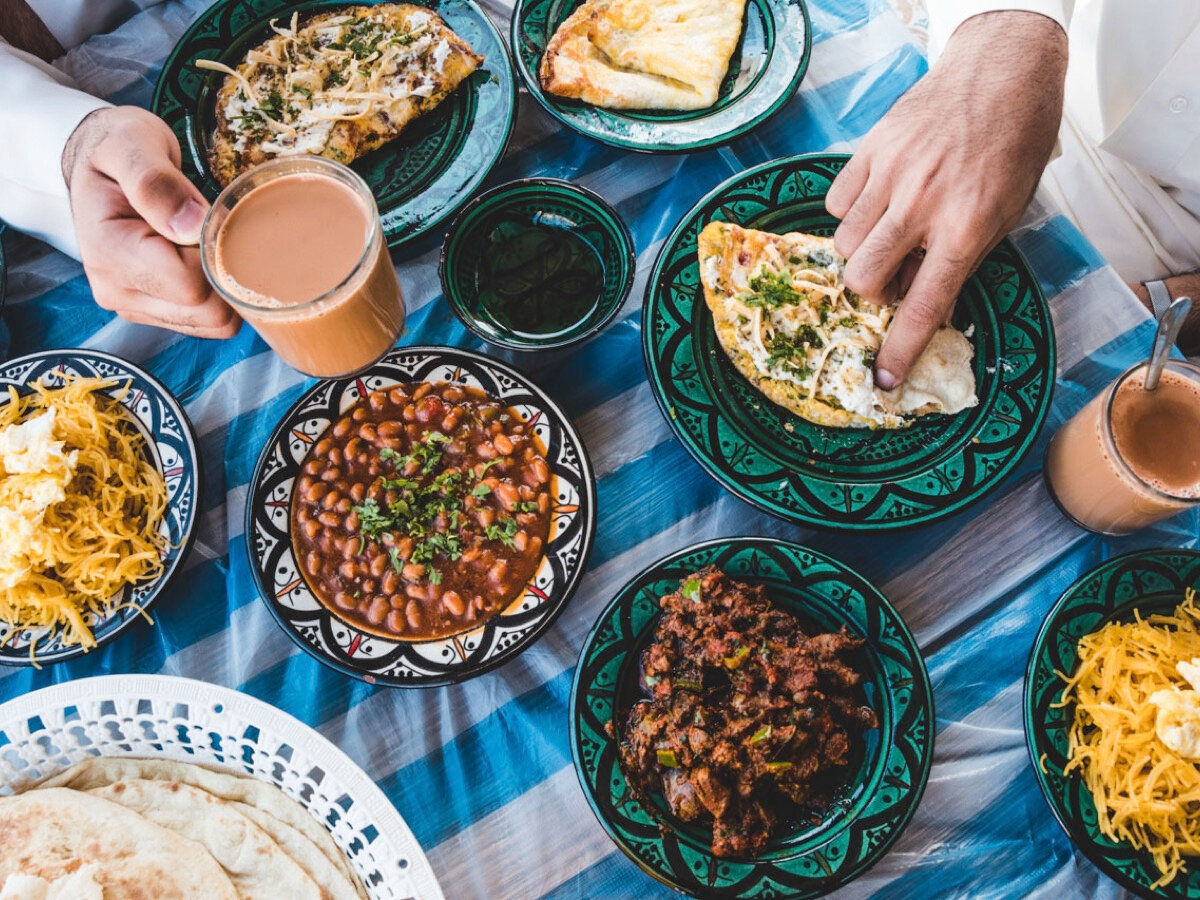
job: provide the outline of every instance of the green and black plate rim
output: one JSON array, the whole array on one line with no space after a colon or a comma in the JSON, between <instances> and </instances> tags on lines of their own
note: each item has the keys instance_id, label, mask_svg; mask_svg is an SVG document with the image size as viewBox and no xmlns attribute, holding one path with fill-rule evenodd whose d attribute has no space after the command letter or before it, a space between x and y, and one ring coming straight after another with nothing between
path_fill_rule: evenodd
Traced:
<instances>
[{"instance_id":1,"label":"green and black plate rim","mask_svg":"<svg viewBox=\"0 0 1200 900\"><path fill-rule=\"evenodd\" d=\"M599 617L583 644L569 699L570 739L574 765L589 805L612 840L638 866L661 883L694 896L733 898L806 898L820 896L855 879L883 857L916 812L932 763L936 721L932 689L922 655L901 616L875 587L839 561L796 544L757 536L712 540L675 552L650 566L625 585ZM710 830L675 821L653 798L644 798L629 788L619 763L616 738L608 733L638 677L638 659L659 614L658 597L677 587L680 578L707 565L715 565L737 580L765 584L773 601L814 630L833 630L842 625L864 639L864 688L881 726L866 733L863 750L843 794L819 824L801 825L787 836L777 836L758 859L719 859L710 854Z\"/></svg>"},{"instance_id":2,"label":"green and black plate rim","mask_svg":"<svg viewBox=\"0 0 1200 900\"><path fill-rule=\"evenodd\" d=\"M450 27L485 57L484 64L438 107L410 124L402 136L354 162L351 167L362 176L375 195L388 245L396 248L436 229L472 197L504 155L516 121L517 81L505 42L484 11L472 0L428 0L419 3L442 17ZM225 76L194 68L195 59L214 59L236 68L247 50L270 36L269 21L299 12L301 17L350 5L336 0L218 0L185 32L163 65L149 109L165 120L181 144L183 171L211 201L221 191L207 164L207 144L212 130L215 95ZM373 4L384 0L361 0Z\"/></svg>"},{"instance_id":3,"label":"green and black plate rim","mask_svg":"<svg viewBox=\"0 0 1200 900\"><path fill-rule=\"evenodd\" d=\"M807 71L812 49L813 31L806 0L747 0L746 25L715 105L706 109L682 112L610 110L547 94L541 86L537 71L546 46L557 29L584 0L517 0L511 21L510 41L519 75L533 98L552 116L572 130L615 148L652 153L676 153L702 150L728 142L743 135L779 111L795 93ZM756 55L762 63L757 70L742 72L746 59ZM789 40L797 34L804 44Z\"/></svg>"},{"instance_id":4,"label":"green and black plate rim","mask_svg":"<svg viewBox=\"0 0 1200 900\"><path fill-rule=\"evenodd\" d=\"M1026 743L1037 782L1056 820L1077 848L1106 875L1139 896L1189 900L1200 897L1200 866L1194 866L1167 885L1150 890L1159 875L1149 855L1121 842L1112 842L1099 831L1094 801L1079 773L1063 774L1068 758L1068 735L1074 707L1054 708L1065 684L1058 673L1073 673L1078 662L1077 647L1079 639L1113 621L1132 621L1135 609L1143 615L1171 612L1184 601L1186 588L1200 589L1200 551L1181 549L1150 549L1117 556L1092 569L1065 591L1047 614L1031 649L1024 685L1024 723Z\"/></svg>"},{"instance_id":5,"label":"green and black plate rim","mask_svg":"<svg viewBox=\"0 0 1200 900\"><path fill-rule=\"evenodd\" d=\"M953 324L967 331L973 347L979 405L954 416L930 416L900 430L836 429L817 426L768 401L736 371L719 346L700 283L696 236L706 224L717 219L775 232L796 230L831 235L838 221L824 211L824 194L849 157L844 154L807 154L768 162L735 176L714 189L685 216L664 243L648 281L643 314L643 354L652 391L669 424L688 452L723 486L747 502L795 524L849 531L892 530L938 522L963 510L996 488L1029 452L1048 413L1055 379L1056 350L1049 308L1032 271L1012 242L1005 239L986 259L961 292Z\"/></svg>"}]
</instances>

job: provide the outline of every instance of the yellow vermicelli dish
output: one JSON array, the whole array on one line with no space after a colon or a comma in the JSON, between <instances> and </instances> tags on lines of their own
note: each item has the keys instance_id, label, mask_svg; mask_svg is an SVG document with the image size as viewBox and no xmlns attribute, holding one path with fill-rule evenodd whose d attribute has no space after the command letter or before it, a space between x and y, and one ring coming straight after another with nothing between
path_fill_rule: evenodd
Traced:
<instances>
[{"instance_id":1,"label":"yellow vermicelli dish","mask_svg":"<svg viewBox=\"0 0 1200 900\"><path fill-rule=\"evenodd\" d=\"M1074 719L1069 734L1069 762L1064 772L1078 771L1094 799L1100 831L1111 840L1122 841L1149 853L1161 875L1154 888L1169 883L1187 868L1187 857L1200 856L1200 610L1195 606L1196 592L1189 589L1184 603L1170 615L1135 616L1135 622L1110 624L1080 639L1078 646L1079 663L1064 691L1059 706L1074 704Z\"/></svg>"},{"instance_id":2,"label":"yellow vermicelli dish","mask_svg":"<svg viewBox=\"0 0 1200 900\"><path fill-rule=\"evenodd\" d=\"M0 620L15 628L60 627L64 644L92 647L97 643L83 616L88 610L101 614L111 612L126 585L161 575L167 541L158 531L168 500L164 479L147 458L144 439L135 429L118 400L104 392L117 384L110 380L67 376L61 388L34 384L32 392L22 396L10 387L6 402L0 403Z\"/></svg>"}]
</instances>

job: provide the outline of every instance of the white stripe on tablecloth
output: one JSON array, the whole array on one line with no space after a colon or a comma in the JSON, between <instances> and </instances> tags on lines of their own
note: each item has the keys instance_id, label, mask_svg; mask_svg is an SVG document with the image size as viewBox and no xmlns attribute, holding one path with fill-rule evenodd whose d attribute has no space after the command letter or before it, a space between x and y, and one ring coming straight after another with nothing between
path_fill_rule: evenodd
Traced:
<instances>
[{"instance_id":1,"label":"white stripe on tablecloth","mask_svg":"<svg viewBox=\"0 0 1200 900\"><path fill-rule=\"evenodd\" d=\"M516 799L426 852L446 897L533 897L571 878L614 851L613 845L587 805L572 766L564 767ZM529 821L546 822L536 841L528 841L526 826Z\"/></svg>"},{"instance_id":2,"label":"white stripe on tablecloth","mask_svg":"<svg viewBox=\"0 0 1200 900\"><path fill-rule=\"evenodd\" d=\"M1005 792L1010 784L1029 764L1021 721L1022 682L1018 681L1007 686L986 703L959 721L949 724L937 734L935 761L927 787L914 818L897 843L879 863L849 886L833 895L840 898L867 897L884 889L887 884L907 874L930 847L947 838Z\"/></svg>"},{"instance_id":3,"label":"white stripe on tablecloth","mask_svg":"<svg viewBox=\"0 0 1200 900\"><path fill-rule=\"evenodd\" d=\"M1063 527L1063 517L1046 492L1040 478L1032 478L991 502L985 511L941 546L882 585L882 592L898 607L921 647L925 647L978 614L987 604L1000 603L1009 591L1088 537L1082 530ZM978 547L1004 547L1004 553L978 554ZM962 565L964 557L975 560L969 568Z\"/></svg>"},{"instance_id":4,"label":"white stripe on tablecloth","mask_svg":"<svg viewBox=\"0 0 1200 900\"><path fill-rule=\"evenodd\" d=\"M1059 358L1059 372L1067 371L1111 341L1152 318L1113 269L1106 267L1094 271L1067 287L1053 298L1051 308ZM1096 315L1099 309L1104 309L1104 315Z\"/></svg>"},{"instance_id":5,"label":"white stripe on tablecloth","mask_svg":"<svg viewBox=\"0 0 1200 900\"><path fill-rule=\"evenodd\" d=\"M107 34L95 35L54 62L55 67L72 78L80 89L102 97L111 96L144 79L165 60L185 30L211 4L211 0L172 0L141 11Z\"/></svg>"}]
</instances>

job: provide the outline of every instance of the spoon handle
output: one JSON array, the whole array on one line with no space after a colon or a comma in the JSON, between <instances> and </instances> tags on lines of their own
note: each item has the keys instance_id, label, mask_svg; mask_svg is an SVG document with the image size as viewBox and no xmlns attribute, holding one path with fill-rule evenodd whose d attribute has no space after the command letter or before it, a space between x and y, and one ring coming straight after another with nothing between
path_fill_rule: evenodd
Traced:
<instances>
[{"instance_id":1,"label":"spoon handle","mask_svg":"<svg viewBox=\"0 0 1200 900\"><path fill-rule=\"evenodd\" d=\"M1144 390L1153 392L1158 385L1172 347L1192 306L1192 300L1187 297L1181 297L1170 304L1159 320L1148 369L1144 383Z\"/></svg>"}]
</instances>

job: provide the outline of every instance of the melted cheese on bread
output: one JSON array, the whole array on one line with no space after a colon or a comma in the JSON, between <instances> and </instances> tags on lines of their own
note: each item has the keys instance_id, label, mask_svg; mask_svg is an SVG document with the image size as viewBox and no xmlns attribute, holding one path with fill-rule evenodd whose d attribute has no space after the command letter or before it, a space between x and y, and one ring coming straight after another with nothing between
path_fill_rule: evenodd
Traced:
<instances>
[{"instance_id":1,"label":"melted cheese on bread","mask_svg":"<svg viewBox=\"0 0 1200 900\"><path fill-rule=\"evenodd\" d=\"M319 154L346 164L400 135L405 126L443 100L484 61L433 12L411 4L381 4L373 6L357 6L318 15L301 25L295 12L286 26L272 20L273 37L251 50L236 70L206 59L197 61L198 67L227 73L217 97L217 124L209 163L222 186L242 172L272 157Z\"/></svg>"},{"instance_id":2,"label":"melted cheese on bread","mask_svg":"<svg viewBox=\"0 0 1200 900\"><path fill-rule=\"evenodd\" d=\"M701 280L720 344L739 371L767 397L808 420L833 427L902 428L915 417L937 413L952 414L977 404L970 343L962 333L948 326L939 330L903 385L892 391L881 391L873 382L873 364L894 314L894 308L874 306L846 289L843 279L845 260L833 248L831 239L798 233L776 235L721 222L708 224L699 237Z\"/></svg>"},{"instance_id":3,"label":"melted cheese on bread","mask_svg":"<svg viewBox=\"0 0 1200 900\"><path fill-rule=\"evenodd\" d=\"M680 110L703 109L713 105L740 39L746 0L587 0L558 28L543 56L539 74L544 89L551 93L608 108Z\"/></svg>"}]
</instances>

